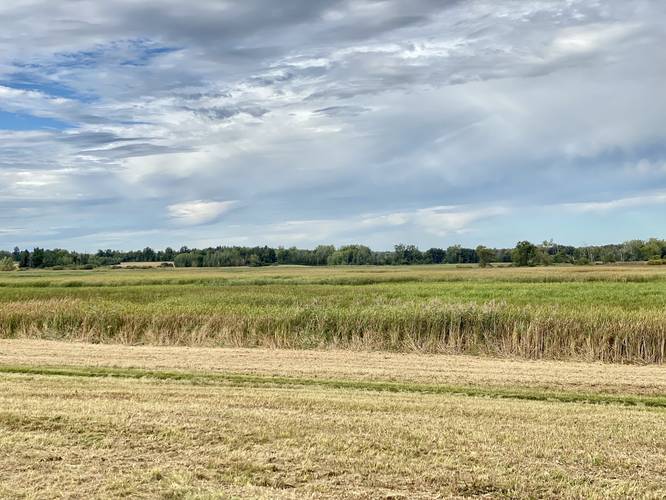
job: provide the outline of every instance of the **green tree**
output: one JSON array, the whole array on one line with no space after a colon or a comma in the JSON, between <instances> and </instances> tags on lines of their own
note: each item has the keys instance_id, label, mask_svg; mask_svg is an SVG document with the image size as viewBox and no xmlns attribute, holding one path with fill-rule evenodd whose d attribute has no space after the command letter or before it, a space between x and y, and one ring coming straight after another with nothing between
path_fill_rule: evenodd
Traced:
<instances>
[{"instance_id":1,"label":"green tree","mask_svg":"<svg viewBox=\"0 0 666 500\"><path fill-rule=\"evenodd\" d=\"M494 250L488 248L482 245L477 246L476 251L478 258L480 267L484 268L490 265L496 259L496 255Z\"/></svg>"},{"instance_id":2,"label":"green tree","mask_svg":"<svg viewBox=\"0 0 666 500\"><path fill-rule=\"evenodd\" d=\"M44 261L44 250L40 248L36 247L32 251L31 258L30 267L36 268L43 267Z\"/></svg>"},{"instance_id":3,"label":"green tree","mask_svg":"<svg viewBox=\"0 0 666 500\"><path fill-rule=\"evenodd\" d=\"M335 252L335 247L332 245L319 245L314 251L315 265L326 265L330 256Z\"/></svg>"},{"instance_id":4,"label":"green tree","mask_svg":"<svg viewBox=\"0 0 666 500\"><path fill-rule=\"evenodd\" d=\"M538 248L533 244L528 241L518 242L512 253L512 260L514 265L519 267L534 266L539 263L539 255Z\"/></svg>"},{"instance_id":5,"label":"green tree","mask_svg":"<svg viewBox=\"0 0 666 500\"><path fill-rule=\"evenodd\" d=\"M444 249L438 248L431 248L424 253L424 263L440 264L444 262L446 258L446 253Z\"/></svg>"},{"instance_id":6,"label":"green tree","mask_svg":"<svg viewBox=\"0 0 666 500\"><path fill-rule=\"evenodd\" d=\"M452 245L447 248L445 254L447 263L452 264L463 263L462 256L462 250L460 245Z\"/></svg>"},{"instance_id":7,"label":"green tree","mask_svg":"<svg viewBox=\"0 0 666 500\"><path fill-rule=\"evenodd\" d=\"M652 238L644 243L641 253L644 260L651 260L660 259L662 256L662 242L656 238Z\"/></svg>"},{"instance_id":8,"label":"green tree","mask_svg":"<svg viewBox=\"0 0 666 500\"><path fill-rule=\"evenodd\" d=\"M363 265L372 264L372 252L368 247L361 245L348 245L342 247L334 252L328 259L328 265Z\"/></svg>"},{"instance_id":9,"label":"green tree","mask_svg":"<svg viewBox=\"0 0 666 500\"><path fill-rule=\"evenodd\" d=\"M26 268L30 266L30 252L27 250L23 250L20 254L19 262L19 266L22 268Z\"/></svg>"},{"instance_id":10,"label":"green tree","mask_svg":"<svg viewBox=\"0 0 666 500\"><path fill-rule=\"evenodd\" d=\"M419 249L414 245L399 244L394 246L395 263L404 265L407 264L416 264L422 262L423 256Z\"/></svg>"}]
</instances>

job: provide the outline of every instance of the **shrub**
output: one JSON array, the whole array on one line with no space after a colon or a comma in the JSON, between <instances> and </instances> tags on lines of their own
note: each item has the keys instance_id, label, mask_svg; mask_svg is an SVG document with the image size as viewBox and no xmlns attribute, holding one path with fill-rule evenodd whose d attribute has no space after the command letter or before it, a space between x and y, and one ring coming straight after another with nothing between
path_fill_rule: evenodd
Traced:
<instances>
[{"instance_id":1,"label":"shrub","mask_svg":"<svg viewBox=\"0 0 666 500\"><path fill-rule=\"evenodd\" d=\"M16 267L14 261L10 257L7 257L0 259L0 271L12 271L16 269Z\"/></svg>"}]
</instances>

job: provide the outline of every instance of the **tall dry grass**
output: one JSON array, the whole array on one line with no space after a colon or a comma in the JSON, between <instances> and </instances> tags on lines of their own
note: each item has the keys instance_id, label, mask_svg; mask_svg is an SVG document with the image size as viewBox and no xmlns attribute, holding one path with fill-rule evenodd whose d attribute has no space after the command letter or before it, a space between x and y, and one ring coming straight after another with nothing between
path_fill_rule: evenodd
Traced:
<instances>
[{"instance_id":1,"label":"tall dry grass","mask_svg":"<svg viewBox=\"0 0 666 500\"><path fill-rule=\"evenodd\" d=\"M148 314L143 308L108 302L91 302L78 299L63 298L4 303L0 311L0 336L4 338L54 338L106 343L294 348L339 348L437 353L456 353L516 356L532 359L573 359L639 363L664 363L666 351L666 312L653 309L628 310L615 307L602 307L579 309L548 305L518 305L495 301L483 303L451 303L436 299L419 302L388 302L346 307L327 307L324 302L256 309L239 307L235 310L163 310Z\"/></svg>"}]
</instances>

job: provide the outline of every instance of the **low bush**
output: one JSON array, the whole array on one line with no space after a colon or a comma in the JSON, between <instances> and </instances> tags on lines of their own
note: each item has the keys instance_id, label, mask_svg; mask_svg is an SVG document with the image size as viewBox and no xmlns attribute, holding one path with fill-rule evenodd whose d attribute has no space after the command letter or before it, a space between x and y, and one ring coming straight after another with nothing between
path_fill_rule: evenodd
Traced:
<instances>
[{"instance_id":1,"label":"low bush","mask_svg":"<svg viewBox=\"0 0 666 500\"><path fill-rule=\"evenodd\" d=\"M15 262L11 258L7 257L0 259L0 271L14 271L16 268Z\"/></svg>"}]
</instances>

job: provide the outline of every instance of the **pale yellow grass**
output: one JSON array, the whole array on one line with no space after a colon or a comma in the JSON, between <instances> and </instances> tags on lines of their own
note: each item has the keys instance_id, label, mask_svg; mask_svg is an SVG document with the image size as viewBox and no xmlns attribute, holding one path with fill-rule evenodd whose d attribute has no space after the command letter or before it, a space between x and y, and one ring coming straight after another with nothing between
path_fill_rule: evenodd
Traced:
<instances>
[{"instance_id":1,"label":"pale yellow grass","mask_svg":"<svg viewBox=\"0 0 666 500\"><path fill-rule=\"evenodd\" d=\"M70 344L58 342L17 340L0 342L0 498L371 498L522 497L541 498L666 498L666 408L623 404L620 397L602 403L527 400L490 391L476 396L419 392L418 384L520 389L537 397L550 390L579 394L651 395L663 403L666 369L656 366L631 366L444 356L328 351L295 351ZM177 380L157 380L157 373L202 374ZM380 382L404 382L401 393L378 389ZM44 366L79 367L57 375ZM318 384L312 380L347 380L347 385ZM240 378L223 378L223 374L240 374ZM266 383L270 376L287 377Z\"/></svg>"},{"instance_id":2,"label":"pale yellow grass","mask_svg":"<svg viewBox=\"0 0 666 500\"><path fill-rule=\"evenodd\" d=\"M317 378L409 382L432 384L467 385L478 387L528 388L620 394L666 395L666 367L658 365L630 365L553 361L537 361L469 356L430 355L401 353L356 352L344 350L295 350L261 349L199 348L91 344L36 340L0 340L0 364L47 366L87 366L177 370Z\"/></svg>"},{"instance_id":3,"label":"pale yellow grass","mask_svg":"<svg viewBox=\"0 0 666 500\"><path fill-rule=\"evenodd\" d=\"M219 498L232 496L260 498L428 498L455 496L580 498L662 498L666 495L664 454L665 412L640 408L504 400L434 395L394 394L312 388L295 389L205 386L137 380L89 379L13 375L0 378L0 496L38 498L112 498L116 497Z\"/></svg>"},{"instance_id":4,"label":"pale yellow grass","mask_svg":"<svg viewBox=\"0 0 666 500\"><path fill-rule=\"evenodd\" d=\"M117 269L100 268L93 271L55 271L33 270L17 273L10 273L0 276L2 283L28 283L48 279L51 283L68 282L74 279L90 284L139 283L152 280L210 280L216 278L234 280L270 279L299 280L305 281L354 279L363 278L380 281L384 278L391 281L410 280L435 281L464 280L555 281L559 280L572 281L620 281L641 279L652 280L666 279L666 266L653 266L634 264L619 265L573 266L560 266L525 268L505 267L482 268L466 265L365 266L341 266L319 267L297 266L270 266L257 268L239 267L215 268L185 268ZM126 263L125 266L135 265L138 263Z\"/></svg>"}]
</instances>

